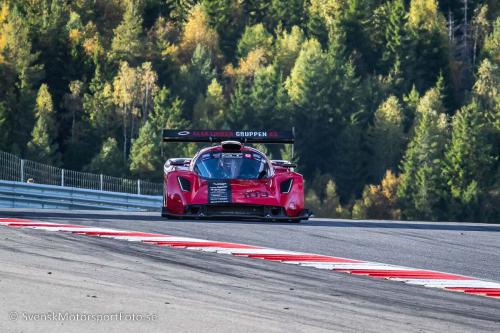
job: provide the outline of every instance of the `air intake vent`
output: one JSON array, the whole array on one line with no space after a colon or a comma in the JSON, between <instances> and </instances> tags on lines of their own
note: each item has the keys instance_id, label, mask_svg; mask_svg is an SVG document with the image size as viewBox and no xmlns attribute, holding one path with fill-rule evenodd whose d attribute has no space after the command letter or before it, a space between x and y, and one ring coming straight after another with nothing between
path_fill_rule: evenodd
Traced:
<instances>
[{"instance_id":1,"label":"air intake vent","mask_svg":"<svg viewBox=\"0 0 500 333\"><path fill-rule=\"evenodd\" d=\"M283 193L289 193L292 187L293 181L293 179L291 178L281 182L280 185L280 192Z\"/></svg>"},{"instance_id":2,"label":"air intake vent","mask_svg":"<svg viewBox=\"0 0 500 333\"><path fill-rule=\"evenodd\" d=\"M240 151L242 147L242 145L240 142L236 141L223 141L221 144L223 150L228 151Z\"/></svg>"},{"instance_id":3,"label":"air intake vent","mask_svg":"<svg viewBox=\"0 0 500 333\"><path fill-rule=\"evenodd\" d=\"M178 179L179 185L182 191L189 192L191 191L191 183L185 178L179 176Z\"/></svg>"}]
</instances>

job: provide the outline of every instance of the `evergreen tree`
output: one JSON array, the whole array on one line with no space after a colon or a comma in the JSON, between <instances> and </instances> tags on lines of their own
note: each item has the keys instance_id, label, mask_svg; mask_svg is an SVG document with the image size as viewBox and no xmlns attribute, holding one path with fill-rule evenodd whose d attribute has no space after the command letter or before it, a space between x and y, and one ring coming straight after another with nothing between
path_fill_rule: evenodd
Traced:
<instances>
[{"instance_id":1,"label":"evergreen tree","mask_svg":"<svg viewBox=\"0 0 500 333\"><path fill-rule=\"evenodd\" d=\"M54 141L57 137L57 129L55 121L54 109L51 95L46 84L42 84L39 90L36 101L36 123L32 132L32 138L27 147L28 158L40 162L53 165L60 165L60 157L58 151L58 144Z\"/></svg>"},{"instance_id":2,"label":"evergreen tree","mask_svg":"<svg viewBox=\"0 0 500 333\"><path fill-rule=\"evenodd\" d=\"M245 58L249 52L258 48L262 48L269 56L272 51L273 39L272 35L268 32L262 24L257 24L257 25L246 27L244 32L238 43L237 49L237 53L239 58Z\"/></svg>"},{"instance_id":3,"label":"evergreen tree","mask_svg":"<svg viewBox=\"0 0 500 333\"><path fill-rule=\"evenodd\" d=\"M499 121L500 115L500 70L499 65L494 64L487 59L485 59L480 65L477 75L478 77L473 88L473 94L477 99L481 106L487 114L488 119L493 122L495 121Z\"/></svg>"},{"instance_id":4,"label":"evergreen tree","mask_svg":"<svg viewBox=\"0 0 500 333\"><path fill-rule=\"evenodd\" d=\"M284 31L279 35L277 37L275 44L275 62L278 67L284 75L288 76L299 54L302 45L304 41L304 34L302 30L297 26L293 26L290 32Z\"/></svg>"},{"instance_id":5,"label":"evergreen tree","mask_svg":"<svg viewBox=\"0 0 500 333\"><path fill-rule=\"evenodd\" d=\"M142 17L139 11L139 0L129 0L126 4L126 9L122 21L119 26L114 29L114 35L111 47L111 59L119 61L126 61L130 63L135 63L141 56L143 51L142 32Z\"/></svg>"},{"instance_id":6,"label":"evergreen tree","mask_svg":"<svg viewBox=\"0 0 500 333\"><path fill-rule=\"evenodd\" d=\"M89 85L89 92L84 94L83 99L83 108L85 116L88 120L90 125L96 132L101 141L113 135L117 127L117 123L119 120L113 106L113 88L111 84L104 81L100 70L100 66L96 66L95 74Z\"/></svg>"},{"instance_id":7,"label":"evergreen tree","mask_svg":"<svg viewBox=\"0 0 500 333\"><path fill-rule=\"evenodd\" d=\"M231 97L230 106L228 112L227 118L227 122L230 128L241 128L246 129L248 125L246 123L248 113L251 108L251 97L250 99L251 82L247 79L243 77L239 77L237 80L235 89Z\"/></svg>"},{"instance_id":8,"label":"evergreen tree","mask_svg":"<svg viewBox=\"0 0 500 333\"><path fill-rule=\"evenodd\" d=\"M375 26L373 30L378 29L382 31L373 31L373 35L382 34L383 36L380 41L379 47L383 49L379 68L383 73L387 73L393 64L398 61L404 63L403 68L407 63L405 56L404 50L408 40L407 33L405 26L407 13L406 12L404 2L403 0L393 0L381 6L382 9L381 14L385 16L381 19L386 20L383 26Z\"/></svg>"},{"instance_id":9,"label":"evergreen tree","mask_svg":"<svg viewBox=\"0 0 500 333\"><path fill-rule=\"evenodd\" d=\"M485 127L487 123L484 118L485 114L480 109L479 105L474 101L455 114L452 124L451 141L447 147L443 174L447 182L450 194L448 211L451 219L478 221L486 212L482 211L483 202L487 187L492 183L493 166L498 157L493 154L492 146L488 141L488 133Z\"/></svg>"},{"instance_id":10,"label":"evergreen tree","mask_svg":"<svg viewBox=\"0 0 500 333\"><path fill-rule=\"evenodd\" d=\"M398 196L401 202L404 216L410 219L422 219L435 220L444 217L445 213L444 201L446 194L445 186L441 176L445 146L447 139L447 122L439 89L433 88L426 93L418 103L415 132L409 144L401 166L402 174L401 184L398 190Z\"/></svg>"},{"instance_id":11,"label":"evergreen tree","mask_svg":"<svg viewBox=\"0 0 500 333\"><path fill-rule=\"evenodd\" d=\"M4 125L8 131L7 140L2 145L18 152L23 148L30 139L30 133L34 123L32 110L35 104L36 92L33 87L37 85L39 81L43 76L43 66L36 63L40 54L33 52L32 43L29 34L29 25L16 8L10 6L6 1L1 4L0 25L0 101L4 102Z\"/></svg>"},{"instance_id":12,"label":"evergreen tree","mask_svg":"<svg viewBox=\"0 0 500 333\"><path fill-rule=\"evenodd\" d=\"M220 48L226 57L231 60L234 59L234 52L239 38L245 25L245 20L242 2L234 0L203 0L202 3L205 10L209 18L212 27L214 27L220 37Z\"/></svg>"},{"instance_id":13,"label":"evergreen tree","mask_svg":"<svg viewBox=\"0 0 500 333\"><path fill-rule=\"evenodd\" d=\"M448 82L449 72L448 64L449 62L449 55L448 44L446 40L446 24L443 15L438 11L437 0L411 0L407 26L410 42L406 49L408 50L404 71L406 79L414 83L418 91L425 91L435 83L437 73L443 73Z\"/></svg>"},{"instance_id":14,"label":"evergreen tree","mask_svg":"<svg viewBox=\"0 0 500 333\"><path fill-rule=\"evenodd\" d=\"M158 133L165 128L173 129L180 128L187 128L188 124L187 120L182 118L182 108L183 102L178 98L173 98L168 88L162 87L154 98L154 107L149 120L150 122Z\"/></svg>"},{"instance_id":15,"label":"evergreen tree","mask_svg":"<svg viewBox=\"0 0 500 333\"><path fill-rule=\"evenodd\" d=\"M162 87L154 99L154 107L149 119L149 121L154 128L155 133L161 133L163 129L181 129L188 128L192 125L183 116L183 101L176 97L172 96L168 88ZM193 150L192 152L193 146L189 145L173 145L169 144L165 145L161 144L160 147L161 155L165 160L171 157L188 156L192 156Z\"/></svg>"},{"instance_id":16,"label":"evergreen tree","mask_svg":"<svg viewBox=\"0 0 500 333\"><path fill-rule=\"evenodd\" d=\"M500 17L497 17L493 24L493 28L491 33L486 37L482 53L494 63L499 66L500 62Z\"/></svg>"},{"instance_id":17,"label":"evergreen tree","mask_svg":"<svg viewBox=\"0 0 500 333\"><path fill-rule=\"evenodd\" d=\"M269 9L266 16L264 20L266 23L268 28L272 31L277 27L281 27L284 29L288 29L294 26L298 26L302 24L305 19L304 10L305 0L271 0L269 4Z\"/></svg>"},{"instance_id":18,"label":"evergreen tree","mask_svg":"<svg viewBox=\"0 0 500 333\"><path fill-rule=\"evenodd\" d=\"M304 43L286 84L287 91L295 110L295 115L294 119L301 137L297 142L296 146L302 171L307 175L312 175L315 169L326 171L332 166L331 153L326 152L324 147L333 147L334 141L334 129L333 125L338 118L334 113L335 111L329 101L331 86L326 55L321 49L321 44L317 40L313 39ZM323 156L319 161L316 156Z\"/></svg>"},{"instance_id":19,"label":"evergreen tree","mask_svg":"<svg viewBox=\"0 0 500 333\"><path fill-rule=\"evenodd\" d=\"M405 106L405 132L409 132L410 128L414 123L414 119L417 112L417 108L420 100L420 95L417 90L415 86L413 86L410 92L405 96L403 98Z\"/></svg>"},{"instance_id":20,"label":"evergreen tree","mask_svg":"<svg viewBox=\"0 0 500 333\"><path fill-rule=\"evenodd\" d=\"M284 83L282 77L273 65L269 65L256 71L253 83L250 92L250 108L247 112L246 122L254 128L265 128L270 124L274 124L276 129L289 130L292 126L292 119L293 115L290 111L287 101L288 99L284 91Z\"/></svg>"},{"instance_id":21,"label":"evergreen tree","mask_svg":"<svg viewBox=\"0 0 500 333\"><path fill-rule=\"evenodd\" d=\"M199 44L198 44L192 56L191 63L189 66L182 66L180 74L181 75L180 80L182 82L180 95L185 102L185 115L187 119L192 119L194 105L199 98L199 97L204 95L209 84L216 76L215 69L212 60L212 56L211 51Z\"/></svg>"},{"instance_id":22,"label":"evergreen tree","mask_svg":"<svg viewBox=\"0 0 500 333\"><path fill-rule=\"evenodd\" d=\"M369 130L368 134L370 151L372 156L370 168L373 182L378 183L387 170L395 171L400 160L404 144L404 118L402 108L398 100L395 96L390 96L378 109L375 114L374 124Z\"/></svg>"},{"instance_id":23,"label":"evergreen tree","mask_svg":"<svg viewBox=\"0 0 500 333\"><path fill-rule=\"evenodd\" d=\"M336 139L336 143L334 147L334 161L331 168L338 187L337 191L341 198L343 203L346 203L355 197L360 195L366 180L366 155L363 149L363 145L365 138L362 124L353 116L349 122L344 127Z\"/></svg>"},{"instance_id":24,"label":"evergreen tree","mask_svg":"<svg viewBox=\"0 0 500 333\"><path fill-rule=\"evenodd\" d=\"M197 102L194 107L193 114L193 128L221 128L224 122L224 106L225 104L222 87L214 78L207 88L206 95L200 95Z\"/></svg>"},{"instance_id":25,"label":"evergreen tree","mask_svg":"<svg viewBox=\"0 0 500 333\"><path fill-rule=\"evenodd\" d=\"M131 148L130 157L130 171L142 178L147 178L153 176L151 175L157 176L162 173L159 145L160 139L154 128L149 121L146 121L140 130L138 138L134 140Z\"/></svg>"},{"instance_id":26,"label":"evergreen tree","mask_svg":"<svg viewBox=\"0 0 500 333\"><path fill-rule=\"evenodd\" d=\"M180 24L182 24L186 21L190 11L195 5L199 1L195 0L166 0L167 5L169 8L169 17Z\"/></svg>"},{"instance_id":27,"label":"evergreen tree","mask_svg":"<svg viewBox=\"0 0 500 333\"><path fill-rule=\"evenodd\" d=\"M94 173L107 175L118 176L124 176L124 166L122 154L119 149L117 140L115 138L109 137L103 143L99 152L83 170Z\"/></svg>"}]
</instances>

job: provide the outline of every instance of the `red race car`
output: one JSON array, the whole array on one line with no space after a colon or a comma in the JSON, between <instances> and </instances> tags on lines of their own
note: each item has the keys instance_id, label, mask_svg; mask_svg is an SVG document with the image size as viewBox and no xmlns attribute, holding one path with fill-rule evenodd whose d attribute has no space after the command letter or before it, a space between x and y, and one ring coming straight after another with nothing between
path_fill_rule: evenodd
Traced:
<instances>
[{"instance_id":1,"label":"red race car","mask_svg":"<svg viewBox=\"0 0 500 333\"><path fill-rule=\"evenodd\" d=\"M292 131L231 131L163 130L163 142L212 142L216 145L202 149L192 158L171 158L164 165L164 188L162 216L172 218L226 218L293 221L298 222L309 218L311 214L304 206L303 176L293 171L295 165L287 161L279 160L269 160L261 151L245 145L246 143L279 144L293 144L294 136Z\"/></svg>"}]
</instances>

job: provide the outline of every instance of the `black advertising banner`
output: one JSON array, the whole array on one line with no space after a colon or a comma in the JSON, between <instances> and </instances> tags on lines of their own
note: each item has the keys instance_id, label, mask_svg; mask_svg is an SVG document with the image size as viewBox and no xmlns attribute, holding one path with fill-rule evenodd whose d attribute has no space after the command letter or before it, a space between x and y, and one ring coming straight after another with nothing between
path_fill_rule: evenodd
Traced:
<instances>
[{"instance_id":1,"label":"black advertising banner","mask_svg":"<svg viewBox=\"0 0 500 333\"><path fill-rule=\"evenodd\" d=\"M213 180L208 182L208 200L210 204L225 203L231 203L231 187L229 181L221 180Z\"/></svg>"},{"instance_id":2,"label":"black advertising banner","mask_svg":"<svg viewBox=\"0 0 500 333\"><path fill-rule=\"evenodd\" d=\"M293 131L244 131L222 130L179 130L163 129L163 142L219 142L231 140L247 143L263 143L290 144L294 143L294 135Z\"/></svg>"}]
</instances>

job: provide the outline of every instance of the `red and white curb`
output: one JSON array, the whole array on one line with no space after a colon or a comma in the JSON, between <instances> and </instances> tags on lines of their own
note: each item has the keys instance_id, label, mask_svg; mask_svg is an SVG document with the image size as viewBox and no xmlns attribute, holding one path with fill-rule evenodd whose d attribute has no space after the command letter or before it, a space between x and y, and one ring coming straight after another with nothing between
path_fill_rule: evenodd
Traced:
<instances>
[{"instance_id":1,"label":"red and white curb","mask_svg":"<svg viewBox=\"0 0 500 333\"><path fill-rule=\"evenodd\" d=\"M211 252L271 261L329 270L402 282L409 284L461 292L495 298L500 298L500 283L459 275L429 270L418 269L401 266L308 253L275 249L241 244L213 241L193 238L114 229L93 227L78 225L54 223L11 218L0 218L0 225L17 228L30 228L51 231L59 231L82 235L110 238L129 241L140 242L160 246L164 246L198 251Z\"/></svg>"}]
</instances>

